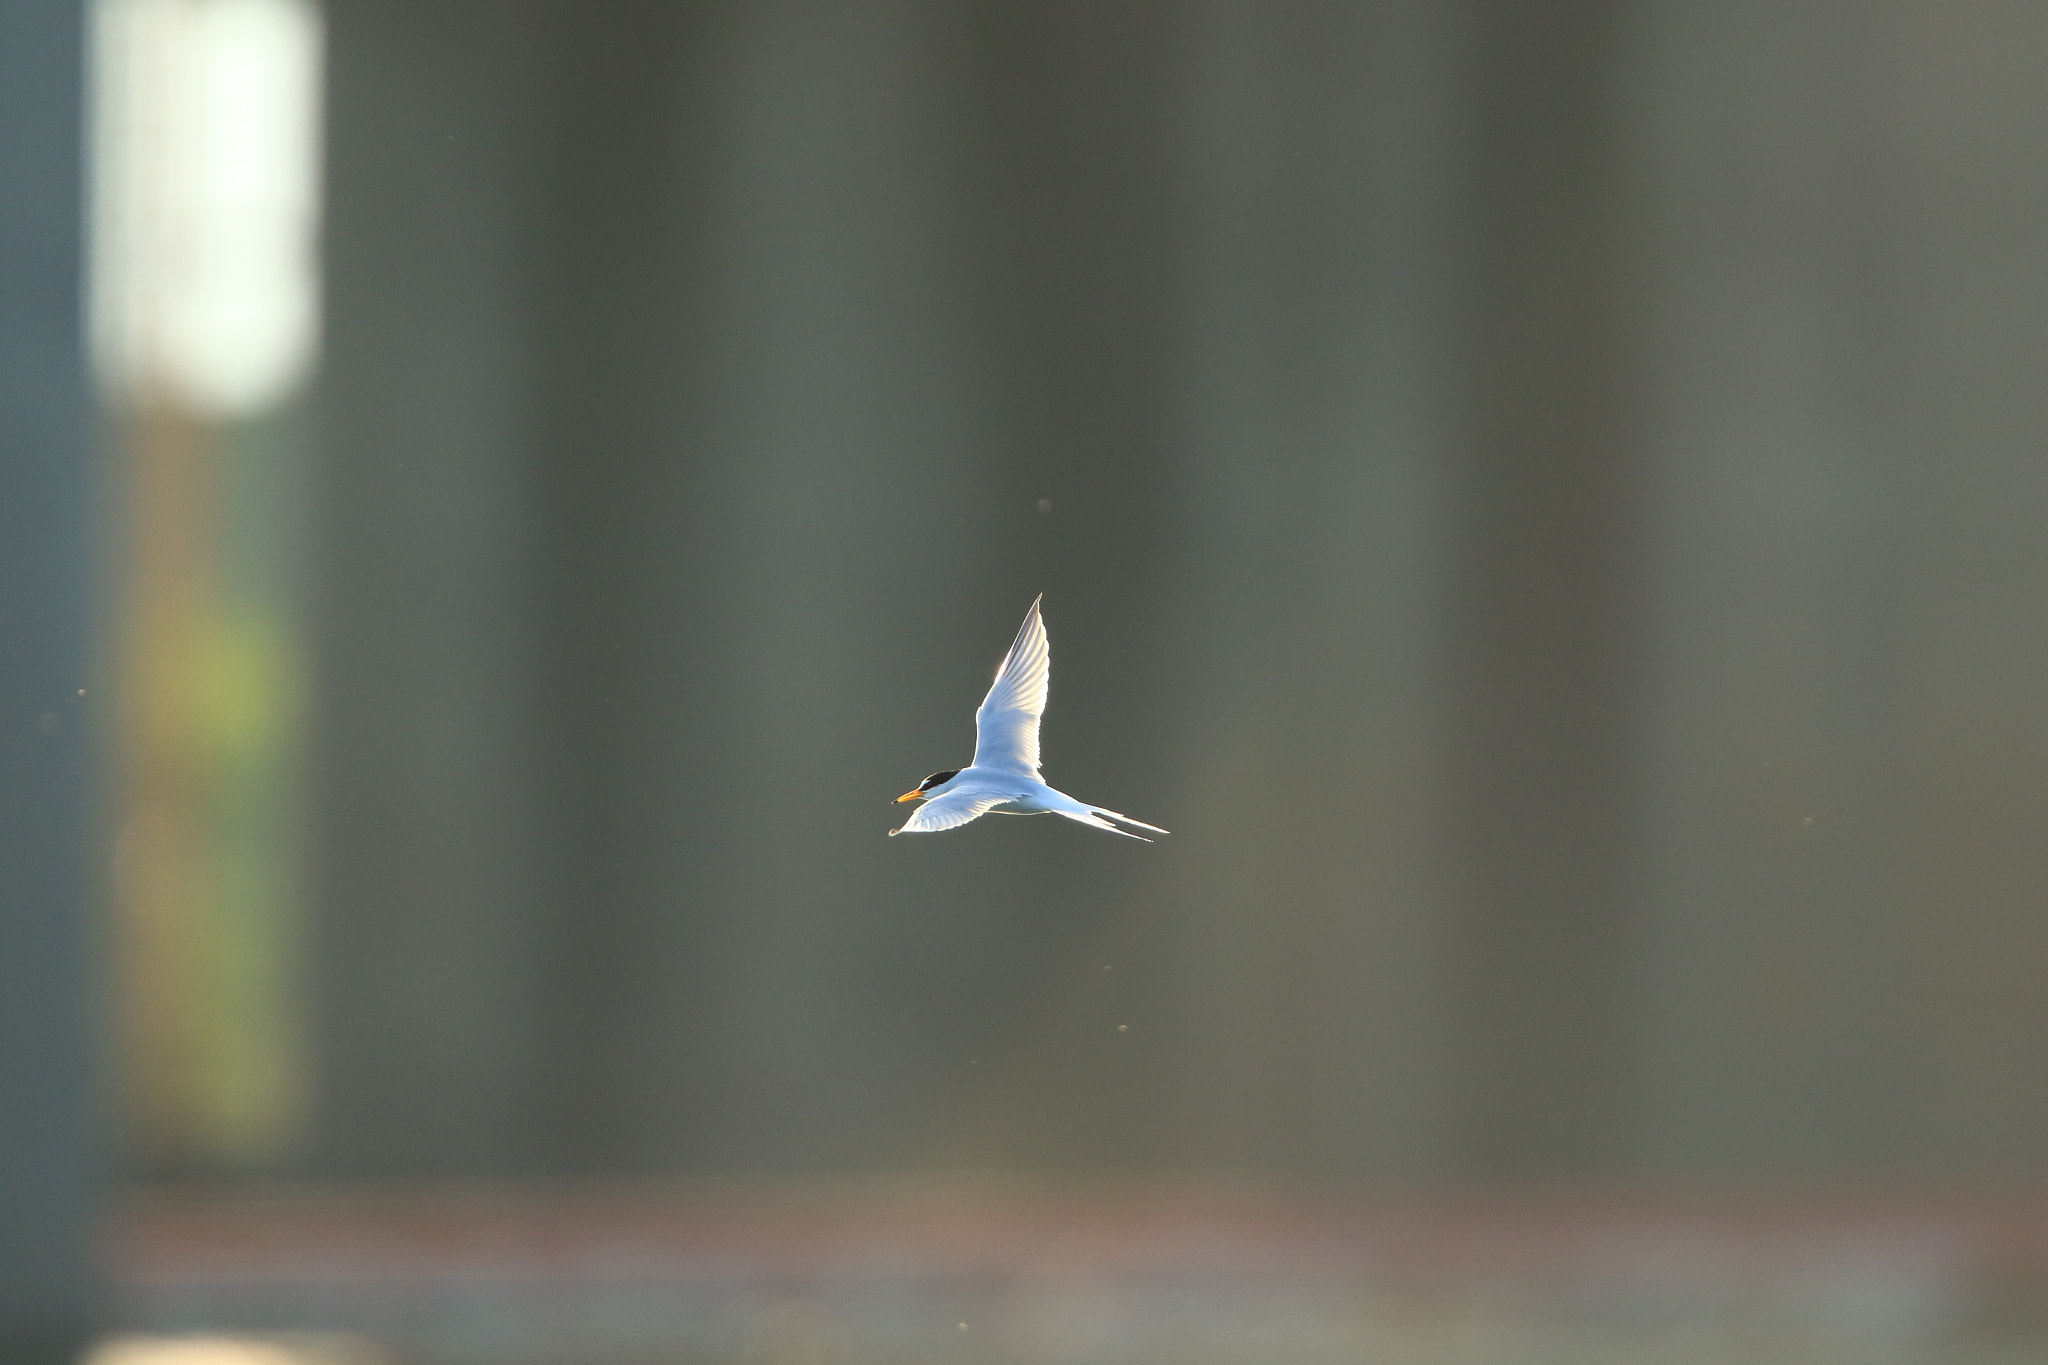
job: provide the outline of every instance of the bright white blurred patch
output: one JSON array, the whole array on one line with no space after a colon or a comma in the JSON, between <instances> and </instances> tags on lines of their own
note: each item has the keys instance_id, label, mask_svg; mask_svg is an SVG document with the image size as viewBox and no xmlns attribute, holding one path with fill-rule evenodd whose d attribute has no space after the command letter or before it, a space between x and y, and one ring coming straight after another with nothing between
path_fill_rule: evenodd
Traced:
<instances>
[{"instance_id":1,"label":"bright white blurred patch","mask_svg":"<svg viewBox=\"0 0 2048 1365\"><path fill-rule=\"evenodd\" d=\"M388 1365L388 1357L370 1343L349 1335L316 1335L278 1339L195 1335L191 1336L132 1336L107 1339L88 1354L82 1365Z\"/></svg>"},{"instance_id":2,"label":"bright white blurred patch","mask_svg":"<svg viewBox=\"0 0 2048 1365\"><path fill-rule=\"evenodd\" d=\"M95 12L95 203L93 311L97 359L106 384L124 401L160 395L208 416L235 417L258 411L286 397L312 366L318 329L319 110L322 29L312 0L97 0Z\"/></svg>"}]
</instances>

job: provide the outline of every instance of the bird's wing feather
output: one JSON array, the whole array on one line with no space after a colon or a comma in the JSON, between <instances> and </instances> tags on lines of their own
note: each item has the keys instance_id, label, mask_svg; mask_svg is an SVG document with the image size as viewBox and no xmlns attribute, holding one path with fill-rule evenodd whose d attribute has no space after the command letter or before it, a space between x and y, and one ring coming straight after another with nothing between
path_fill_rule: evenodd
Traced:
<instances>
[{"instance_id":1,"label":"bird's wing feather","mask_svg":"<svg viewBox=\"0 0 2048 1365\"><path fill-rule=\"evenodd\" d=\"M890 833L913 833L934 832L956 827L976 819L1007 798L1000 794L970 791L952 791L926 802L917 808L900 829Z\"/></svg>"},{"instance_id":2,"label":"bird's wing feather","mask_svg":"<svg viewBox=\"0 0 2048 1365\"><path fill-rule=\"evenodd\" d=\"M1039 730L1049 685L1049 646L1040 611L1042 596L1033 603L989 691L976 713L978 740L973 762L975 767L1004 767L1035 773L1040 765Z\"/></svg>"}]
</instances>

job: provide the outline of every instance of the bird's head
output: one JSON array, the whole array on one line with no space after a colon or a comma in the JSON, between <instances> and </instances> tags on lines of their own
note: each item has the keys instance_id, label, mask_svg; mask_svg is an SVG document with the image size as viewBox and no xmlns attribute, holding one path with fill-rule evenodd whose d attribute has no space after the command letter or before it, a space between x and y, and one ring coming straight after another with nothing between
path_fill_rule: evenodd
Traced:
<instances>
[{"instance_id":1,"label":"bird's head","mask_svg":"<svg viewBox=\"0 0 2048 1365\"><path fill-rule=\"evenodd\" d=\"M924 779L917 787L897 798L897 803L925 799L956 776L960 770L949 770L935 773Z\"/></svg>"}]
</instances>

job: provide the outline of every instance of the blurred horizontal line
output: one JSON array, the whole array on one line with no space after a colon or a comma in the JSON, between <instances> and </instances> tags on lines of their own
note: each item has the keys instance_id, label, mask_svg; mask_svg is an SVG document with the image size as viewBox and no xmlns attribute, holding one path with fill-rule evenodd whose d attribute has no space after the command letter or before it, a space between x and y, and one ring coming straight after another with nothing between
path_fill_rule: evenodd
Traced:
<instances>
[{"instance_id":1,"label":"blurred horizontal line","mask_svg":"<svg viewBox=\"0 0 2048 1365\"><path fill-rule=\"evenodd\" d=\"M1709 1195L1649 1192L1472 1192L1388 1197L1195 1187L1171 1188L1149 1182L1035 1186L962 1184L718 1187L659 1184L562 1187L378 1186L129 1195L118 1210L118 1279L133 1290L201 1283L324 1283L490 1277L642 1280L650 1277L1001 1278L1053 1266L1084 1277L1225 1276L1313 1281L1491 1279L1535 1284L1732 1275L1879 1262L1941 1274L2048 1280L2048 1188L1952 1193L1820 1192Z\"/></svg>"}]
</instances>

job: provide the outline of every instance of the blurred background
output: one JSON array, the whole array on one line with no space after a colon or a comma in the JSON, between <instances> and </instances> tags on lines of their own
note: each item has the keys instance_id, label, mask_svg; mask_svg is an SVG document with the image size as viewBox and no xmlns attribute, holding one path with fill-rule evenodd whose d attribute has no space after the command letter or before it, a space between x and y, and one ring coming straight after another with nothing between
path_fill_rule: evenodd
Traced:
<instances>
[{"instance_id":1,"label":"blurred background","mask_svg":"<svg viewBox=\"0 0 2048 1365\"><path fill-rule=\"evenodd\" d=\"M12 414L0 479L8 898L0 1051L0 1324L20 1359L135 1365L996 1362L2048 1362L2048 9L2016 0L1198 0L752 0L12 0L0 14L0 399ZM1054 785L1175 831L1147 849L1060 822L992 819L934 838L889 840L895 794L971 753L971 711L1032 597L1043 591L1055 665L1044 752Z\"/></svg>"}]
</instances>

